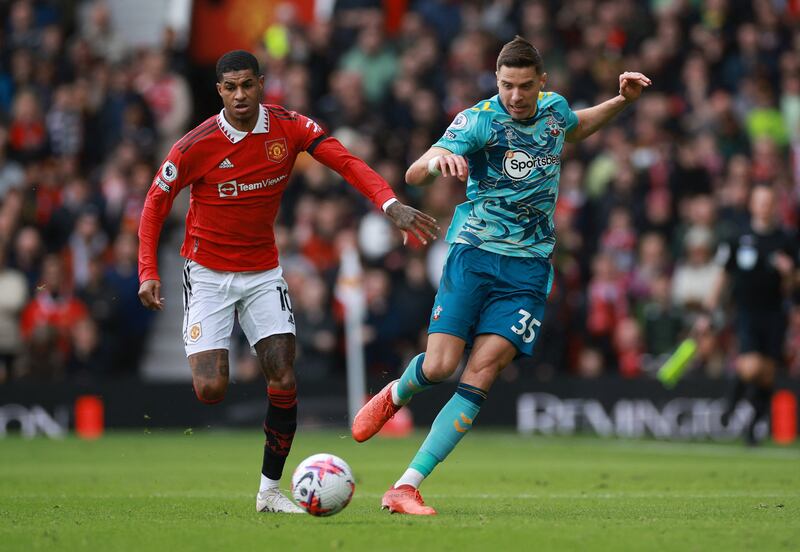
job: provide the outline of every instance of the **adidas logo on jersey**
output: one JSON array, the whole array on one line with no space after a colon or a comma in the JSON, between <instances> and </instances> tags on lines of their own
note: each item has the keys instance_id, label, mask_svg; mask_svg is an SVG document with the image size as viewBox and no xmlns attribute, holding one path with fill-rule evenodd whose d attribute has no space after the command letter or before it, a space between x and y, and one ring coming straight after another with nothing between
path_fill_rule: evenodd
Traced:
<instances>
[{"instance_id":1,"label":"adidas logo on jersey","mask_svg":"<svg viewBox=\"0 0 800 552\"><path fill-rule=\"evenodd\" d=\"M234 166L232 162L227 158L225 158L219 165L218 167L222 169L234 168Z\"/></svg>"}]
</instances>

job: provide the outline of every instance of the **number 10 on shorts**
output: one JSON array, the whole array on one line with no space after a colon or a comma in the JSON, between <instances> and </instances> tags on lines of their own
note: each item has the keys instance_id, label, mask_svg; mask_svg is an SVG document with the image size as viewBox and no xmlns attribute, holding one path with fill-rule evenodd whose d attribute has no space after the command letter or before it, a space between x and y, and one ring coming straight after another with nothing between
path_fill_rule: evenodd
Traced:
<instances>
[{"instance_id":1,"label":"number 10 on shorts","mask_svg":"<svg viewBox=\"0 0 800 552\"><path fill-rule=\"evenodd\" d=\"M517 312L522 315L521 319L514 325L510 329L517 334L522 336L523 342L530 343L534 340L536 333L536 328L541 327L541 322L535 318L528 311L521 309Z\"/></svg>"}]
</instances>

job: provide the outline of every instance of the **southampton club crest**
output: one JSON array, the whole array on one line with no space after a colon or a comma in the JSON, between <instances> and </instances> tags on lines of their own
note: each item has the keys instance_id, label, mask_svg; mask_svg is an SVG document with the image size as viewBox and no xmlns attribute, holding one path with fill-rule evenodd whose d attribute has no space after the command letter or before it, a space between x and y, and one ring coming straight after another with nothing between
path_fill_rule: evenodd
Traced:
<instances>
[{"instance_id":1,"label":"southampton club crest","mask_svg":"<svg viewBox=\"0 0 800 552\"><path fill-rule=\"evenodd\" d=\"M547 128L550 135L556 137L560 135L562 131L562 127L558 123L556 119L551 115L546 121Z\"/></svg>"},{"instance_id":2,"label":"southampton club crest","mask_svg":"<svg viewBox=\"0 0 800 552\"><path fill-rule=\"evenodd\" d=\"M281 139L272 140L265 142L266 153L269 160L278 163L282 162L288 155L288 150L285 139L281 137Z\"/></svg>"}]
</instances>

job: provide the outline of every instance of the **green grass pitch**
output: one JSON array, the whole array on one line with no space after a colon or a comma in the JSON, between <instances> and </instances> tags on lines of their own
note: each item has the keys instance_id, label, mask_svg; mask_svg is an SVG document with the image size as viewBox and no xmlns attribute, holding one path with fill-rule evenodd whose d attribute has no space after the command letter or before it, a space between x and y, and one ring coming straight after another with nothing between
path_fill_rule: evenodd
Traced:
<instances>
[{"instance_id":1,"label":"green grass pitch","mask_svg":"<svg viewBox=\"0 0 800 552\"><path fill-rule=\"evenodd\" d=\"M357 478L353 503L338 516L320 518L256 513L254 506L264 437L258 432L194 432L112 433L95 442L8 438L0 441L0 550L180 551L185 550L238 551L350 550L395 551L619 550L698 551L723 550L800 550L800 448L769 446L749 451L739 444L681 443L605 440L592 438L521 437L514 434L475 430L421 488L427 502L439 510L439 516L425 518L391 515L379 510L380 496L405 468L423 436L399 440L379 439L357 445L344 432L300 431L287 465L287 478L299 460L315 452L332 452L348 460Z\"/></svg>"}]
</instances>

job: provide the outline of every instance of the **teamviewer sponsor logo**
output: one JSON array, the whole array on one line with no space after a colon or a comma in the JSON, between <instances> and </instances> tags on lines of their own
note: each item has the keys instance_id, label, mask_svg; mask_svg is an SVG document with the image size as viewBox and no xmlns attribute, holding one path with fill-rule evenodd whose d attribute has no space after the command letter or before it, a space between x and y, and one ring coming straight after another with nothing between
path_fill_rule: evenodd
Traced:
<instances>
[{"instance_id":1,"label":"teamviewer sponsor logo","mask_svg":"<svg viewBox=\"0 0 800 552\"><path fill-rule=\"evenodd\" d=\"M222 197L233 197L238 196L240 192L248 192L268 188L277 184L278 184L287 178L287 175L282 175L274 178L265 179L252 183L239 183L236 181L229 181L218 184L219 196Z\"/></svg>"},{"instance_id":2,"label":"teamviewer sponsor logo","mask_svg":"<svg viewBox=\"0 0 800 552\"><path fill-rule=\"evenodd\" d=\"M218 184L219 196L222 197L233 197L238 196L238 190L236 181L229 181Z\"/></svg>"},{"instance_id":3,"label":"teamviewer sponsor logo","mask_svg":"<svg viewBox=\"0 0 800 552\"><path fill-rule=\"evenodd\" d=\"M560 164L560 157L552 155L547 155L532 157L526 152L521 150L510 150L506 152L503 161L503 172L510 178L514 180L521 180L527 178L535 168L541 168L552 165Z\"/></svg>"}]
</instances>

